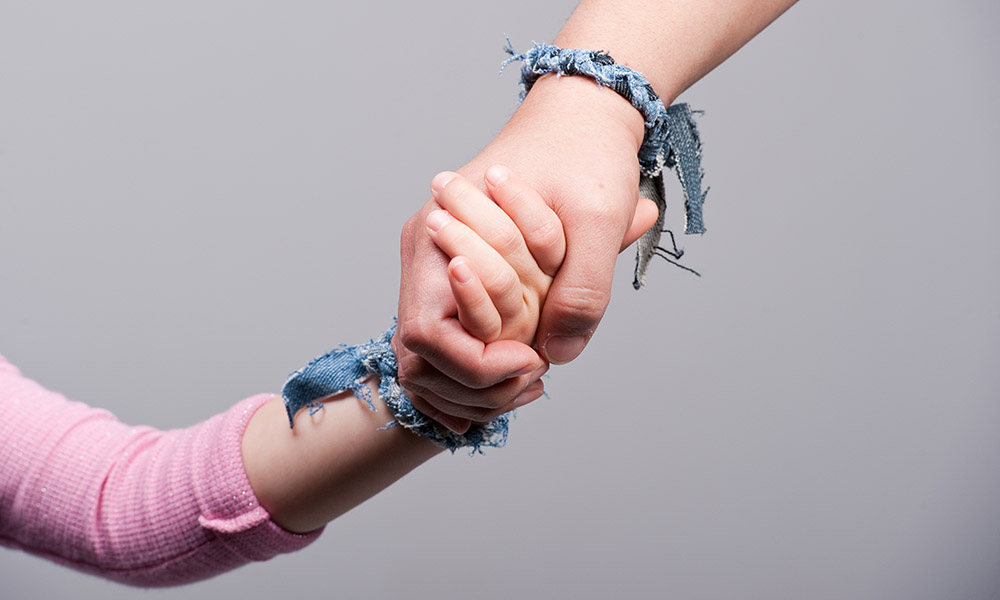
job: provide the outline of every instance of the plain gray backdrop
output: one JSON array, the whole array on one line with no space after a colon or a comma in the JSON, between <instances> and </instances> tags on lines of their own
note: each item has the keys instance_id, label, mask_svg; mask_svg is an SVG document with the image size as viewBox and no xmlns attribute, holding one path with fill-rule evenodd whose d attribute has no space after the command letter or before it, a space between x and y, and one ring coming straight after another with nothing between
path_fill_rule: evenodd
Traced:
<instances>
[{"instance_id":1,"label":"plain gray backdrop","mask_svg":"<svg viewBox=\"0 0 1000 600\"><path fill-rule=\"evenodd\" d=\"M479 457L441 456L331 525L317 543L304 550L181 589L147 592L148 598L387 598L1000 599L1000 137L997 3L989 1L924 2L803 2L680 98L702 110L708 234L680 240L701 279L657 261L642 292L631 290L632 253L622 255L610 309L589 349L572 365L552 369L546 398L520 411L507 447ZM289 372L340 342L362 342L390 325L398 296L398 230L426 199L432 175L464 164L499 130L516 106L517 70L497 77L506 32L518 49L553 38L575 2L512 0L505 2L0 2L0 351L28 376L74 399L113 410L124 422L170 428L192 425L257 392L277 391ZM133 598L138 592L7 549L0 552L0 595L4 598Z\"/></svg>"}]
</instances>

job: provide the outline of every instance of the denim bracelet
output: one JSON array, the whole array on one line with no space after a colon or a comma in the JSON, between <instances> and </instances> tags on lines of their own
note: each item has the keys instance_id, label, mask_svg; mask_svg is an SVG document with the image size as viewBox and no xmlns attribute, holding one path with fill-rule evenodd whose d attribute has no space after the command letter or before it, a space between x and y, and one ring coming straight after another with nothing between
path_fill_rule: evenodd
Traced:
<instances>
[{"instance_id":1,"label":"denim bracelet","mask_svg":"<svg viewBox=\"0 0 1000 600\"><path fill-rule=\"evenodd\" d=\"M294 426L294 416L301 410L308 407L311 414L322 409L321 399L346 390L352 391L356 397L366 401L371 410L376 410L369 389L363 382L373 374L380 378L379 393L395 418L382 429L400 425L419 435L426 437L453 452L460 447L470 447L473 453L482 453L482 447L502 447L506 443L510 414L504 414L483 425L471 429L463 435L456 434L416 410L397 381L397 361L391 347L391 340L396 328L395 324L376 339L357 346L341 346L310 361L308 365L290 375L281 391L291 427Z\"/></svg>"},{"instance_id":2,"label":"denim bracelet","mask_svg":"<svg viewBox=\"0 0 1000 600\"><path fill-rule=\"evenodd\" d=\"M609 87L629 101L643 116L645 129L644 138L638 153L638 160L641 168L640 193L656 202L660 215L656 223L638 242L634 286L637 290L644 284L646 270L652 256L657 255L687 270L692 270L675 261L683 254L674 243L672 251L659 246L666 205L664 190L663 170L675 168L682 187L685 201L685 234L705 233L702 210L707 190L702 191L701 144L691 108L683 103L665 107L662 101L642 74L616 62L607 52L582 49L562 49L553 45L536 43L526 53L516 54L508 38L506 52L512 56L502 64L501 70L512 62L522 61L520 100L524 99L536 81L544 74L587 76L603 87Z\"/></svg>"}]
</instances>

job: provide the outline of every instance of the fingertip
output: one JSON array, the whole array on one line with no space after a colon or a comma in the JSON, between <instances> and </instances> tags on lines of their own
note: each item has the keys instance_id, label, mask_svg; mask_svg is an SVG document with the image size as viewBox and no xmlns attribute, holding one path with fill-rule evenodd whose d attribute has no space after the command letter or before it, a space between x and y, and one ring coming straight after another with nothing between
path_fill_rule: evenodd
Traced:
<instances>
[{"instance_id":1,"label":"fingertip","mask_svg":"<svg viewBox=\"0 0 1000 600\"><path fill-rule=\"evenodd\" d=\"M487 184L494 187L501 185L504 182L510 177L510 172L508 168L502 165L493 165L486 170L484 177Z\"/></svg>"},{"instance_id":2,"label":"fingertip","mask_svg":"<svg viewBox=\"0 0 1000 600\"><path fill-rule=\"evenodd\" d=\"M626 233L621 246L620 251L624 250L633 243L654 226L659 218L659 209L654 201L647 198L639 198L633 218L632 222Z\"/></svg>"},{"instance_id":3,"label":"fingertip","mask_svg":"<svg viewBox=\"0 0 1000 600\"><path fill-rule=\"evenodd\" d=\"M511 377L517 377L527 375L532 375L540 369L536 363L532 362L519 369L511 374Z\"/></svg>"},{"instance_id":4,"label":"fingertip","mask_svg":"<svg viewBox=\"0 0 1000 600\"><path fill-rule=\"evenodd\" d=\"M657 204L651 199L643 197L639 197L637 204L637 215L634 220L642 222L651 227L660 213Z\"/></svg>"},{"instance_id":5,"label":"fingertip","mask_svg":"<svg viewBox=\"0 0 1000 600\"><path fill-rule=\"evenodd\" d=\"M530 385L515 398L510 406L511 410L522 407L540 398L544 393L544 383L540 381L536 381Z\"/></svg>"},{"instance_id":6,"label":"fingertip","mask_svg":"<svg viewBox=\"0 0 1000 600\"><path fill-rule=\"evenodd\" d=\"M552 335L550 334L542 343L540 350L543 356L553 364L559 365L569 363L582 353L587 344L588 340L586 336L572 336Z\"/></svg>"},{"instance_id":7,"label":"fingertip","mask_svg":"<svg viewBox=\"0 0 1000 600\"><path fill-rule=\"evenodd\" d=\"M467 285L472 282L474 278L474 274L467 260L463 255L453 258L449 265L449 271L457 283L461 285Z\"/></svg>"},{"instance_id":8,"label":"fingertip","mask_svg":"<svg viewBox=\"0 0 1000 600\"><path fill-rule=\"evenodd\" d=\"M502 380L533 373L536 369L547 368L547 362L535 349L528 345L514 340L497 340L485 345L484 352L484 359L488 364L492 365L497 372L502 373Z\"/></svg>"},{"instance_id":9,"label":"fingertip","mask_svg":"<svg viewBox=\"0 0 1000 600\"><path fill-rule=\"evenodd\" d=\"M431 190L433 195L436 195L443 190L445 186L457 176L457 173L449 171L443 171L433 177L431 183Z\"/></svg>"},{"instance_id":10,"label":"fingertip","mask_svg":"<svg viewBox=\"0 0 1000 600\"><path fill-rule=\"evenodd\" d=\"M437 209L430 212L425 219L425 226L433 233L437 233L452 220L451 215L445 210L441 209Z\"/></svg>"},{"instance_id":11,"label":"fingertip","mask_svg":"<svg viewBox=\"0 0 1000 600\"><path fill-rule=\"evenodd\" d=\"M471 420L457 417L449 415L442 414L437 417L436 421L457 435L464 435L471 427Z\"/></svg>"}]
</instances>

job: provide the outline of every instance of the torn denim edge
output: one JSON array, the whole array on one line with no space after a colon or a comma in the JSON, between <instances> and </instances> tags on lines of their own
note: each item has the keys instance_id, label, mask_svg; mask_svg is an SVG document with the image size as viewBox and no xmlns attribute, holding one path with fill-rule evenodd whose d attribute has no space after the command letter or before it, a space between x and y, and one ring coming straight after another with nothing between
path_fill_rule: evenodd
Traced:
<instances>
[{"instance_id":1,"label":"torn denim edge","mask_svg":"<svg viewBox=\"0 0 1000 600\"><path fill-rule=\"evenodd\" d=\"M706 232L703 217L703 207L708 190L702 188L704 172L701 164L702 148L701 140L694 117L694 113L686 103L672 105L666 110L672 126L668 127L666 144L669 149L665 165L675 170L683 191L685 203L685 234L702 234Z\"/></svg>"},{"instance_id":2,"label":"torn denim edge","mask_svg":"<svg viewBox=\"0 0 1000 600\"><path fill-rule=\"evenodd\" d=\"M391 347L391 341L396 329L396 324L368 343L355 346L342 345L310 361L306 366L290 375L282 390L282 395L289 419L290 427L294 427L294 416L304 408L310 408L311 414L316 406L323 406L318 400L350 389L355 396L367 402L370 409L375 410L369 389L363 383L371 374L380 377L379 393L395 418L380 429L390 429L398 424L417 434L425 437L454 453L460 447L471 447L470 455L482 453L482 447L503 447L507 440L510 414L504 414L483 425L471 429L463 435L456 434L416 410L399 384L397 361Z\"/></svg>"},{"instance_id":3,"label":"torn denim edge","mask_svg":"<svg viewBox=\"0 0 1000 600\"><path fill-rule=\"evenodd\" d=\"M650 261L658 249L663 229L666 206L663 176L651 177L641 173L639 185L639 196L651 199L658 207L658 216L654 225L641 236L637 242L636 262L633 286L637 291L645 284L646 272Z\"/></svg>"},{"instance_id":4,"label":"torn denim edge","mask_svg":"<svg viewBox=\"0 0 1000 600\"><path fill-rule=\"evenodd\" d=\"M655 201L660 213L656 223L643 237L638 246L634 287L642 288L650 259L658 252L666 207L663 177L664 168L675 168L685 198L685 234L705 233L703 208L706 192L702 190L701 143L692 111L685 102L664 107L663 102L643 75L617 62L606 52L582 49L561 49L553 45L537 43L526 53L516 53L508 36L505 51L511 56L501 64L501 73L511 62L522 61L520 101L524 99L536 81L544 74L579 75L591 78L601 86L610 87L626 99L644 116L645 135L638 156L641 169L640 194ZM668 253L678 258L683 253Z\"/></svg>"}]
</instances>

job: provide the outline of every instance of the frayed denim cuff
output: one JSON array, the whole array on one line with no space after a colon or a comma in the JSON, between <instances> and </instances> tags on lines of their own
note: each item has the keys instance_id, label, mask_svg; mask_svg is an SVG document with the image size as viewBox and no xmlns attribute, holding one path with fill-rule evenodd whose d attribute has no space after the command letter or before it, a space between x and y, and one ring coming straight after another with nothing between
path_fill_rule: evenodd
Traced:
<instances>
[{"instance_id":1,"label":"frayed denim cuff","mask_svg":"<svg viewBox=\"0 0 1000 600\"><path fill-rule=\"evenodd\" d=\"M645 134L638 155L641 172L640 192L657 203L659 214L658 222L639 240L634 285L637 290L643 285L649 260L656 255L692 272L689 268L676 262L683 254L674 243L672 251L659 246L666 207L663 177L664 168L676 170L685 197L685 234L705 233L702 209L707 191L702 191L701 145L692 110L687 104L675 104L667 108L642 74L616 62L607 52L582 49L562 49L552 45L535 43L526 53L516 54L508 38L507 53L512 56L501 65L501 70L512 62L522 61L520 99L524 99L536 81L544 74L577 75L592 78L598 85L611 88L630 102L644 116Z\"/></svg>"},{"instance_id":2,"label":"frayed denim cuff","mask_svg":"<svg viewBox=\"0 0 1000 600\"><path fill-rule=\"evenodd\" d=\"M463 435L456 434L416 410L398 382L397 361L391 347L391 341L396 329L395 324L375 339L357 346L342 346L312 360L308 365L292 374L285 383L282 392L290 426L294 426L294 416L301 410L308 407L311 414L322 409L322 399L349 389L356 397L366 401L371 410L376 410L368 388L363 382L372 374L380 377L379 394L394 416L394 420L387 423L384 429L400 425L452 451L462 447L470 447L473 453L482 453L482 447L502 447L506 442L510 415L502 415L485 424L471 429Z\"/></svg>"}]
</instances>

